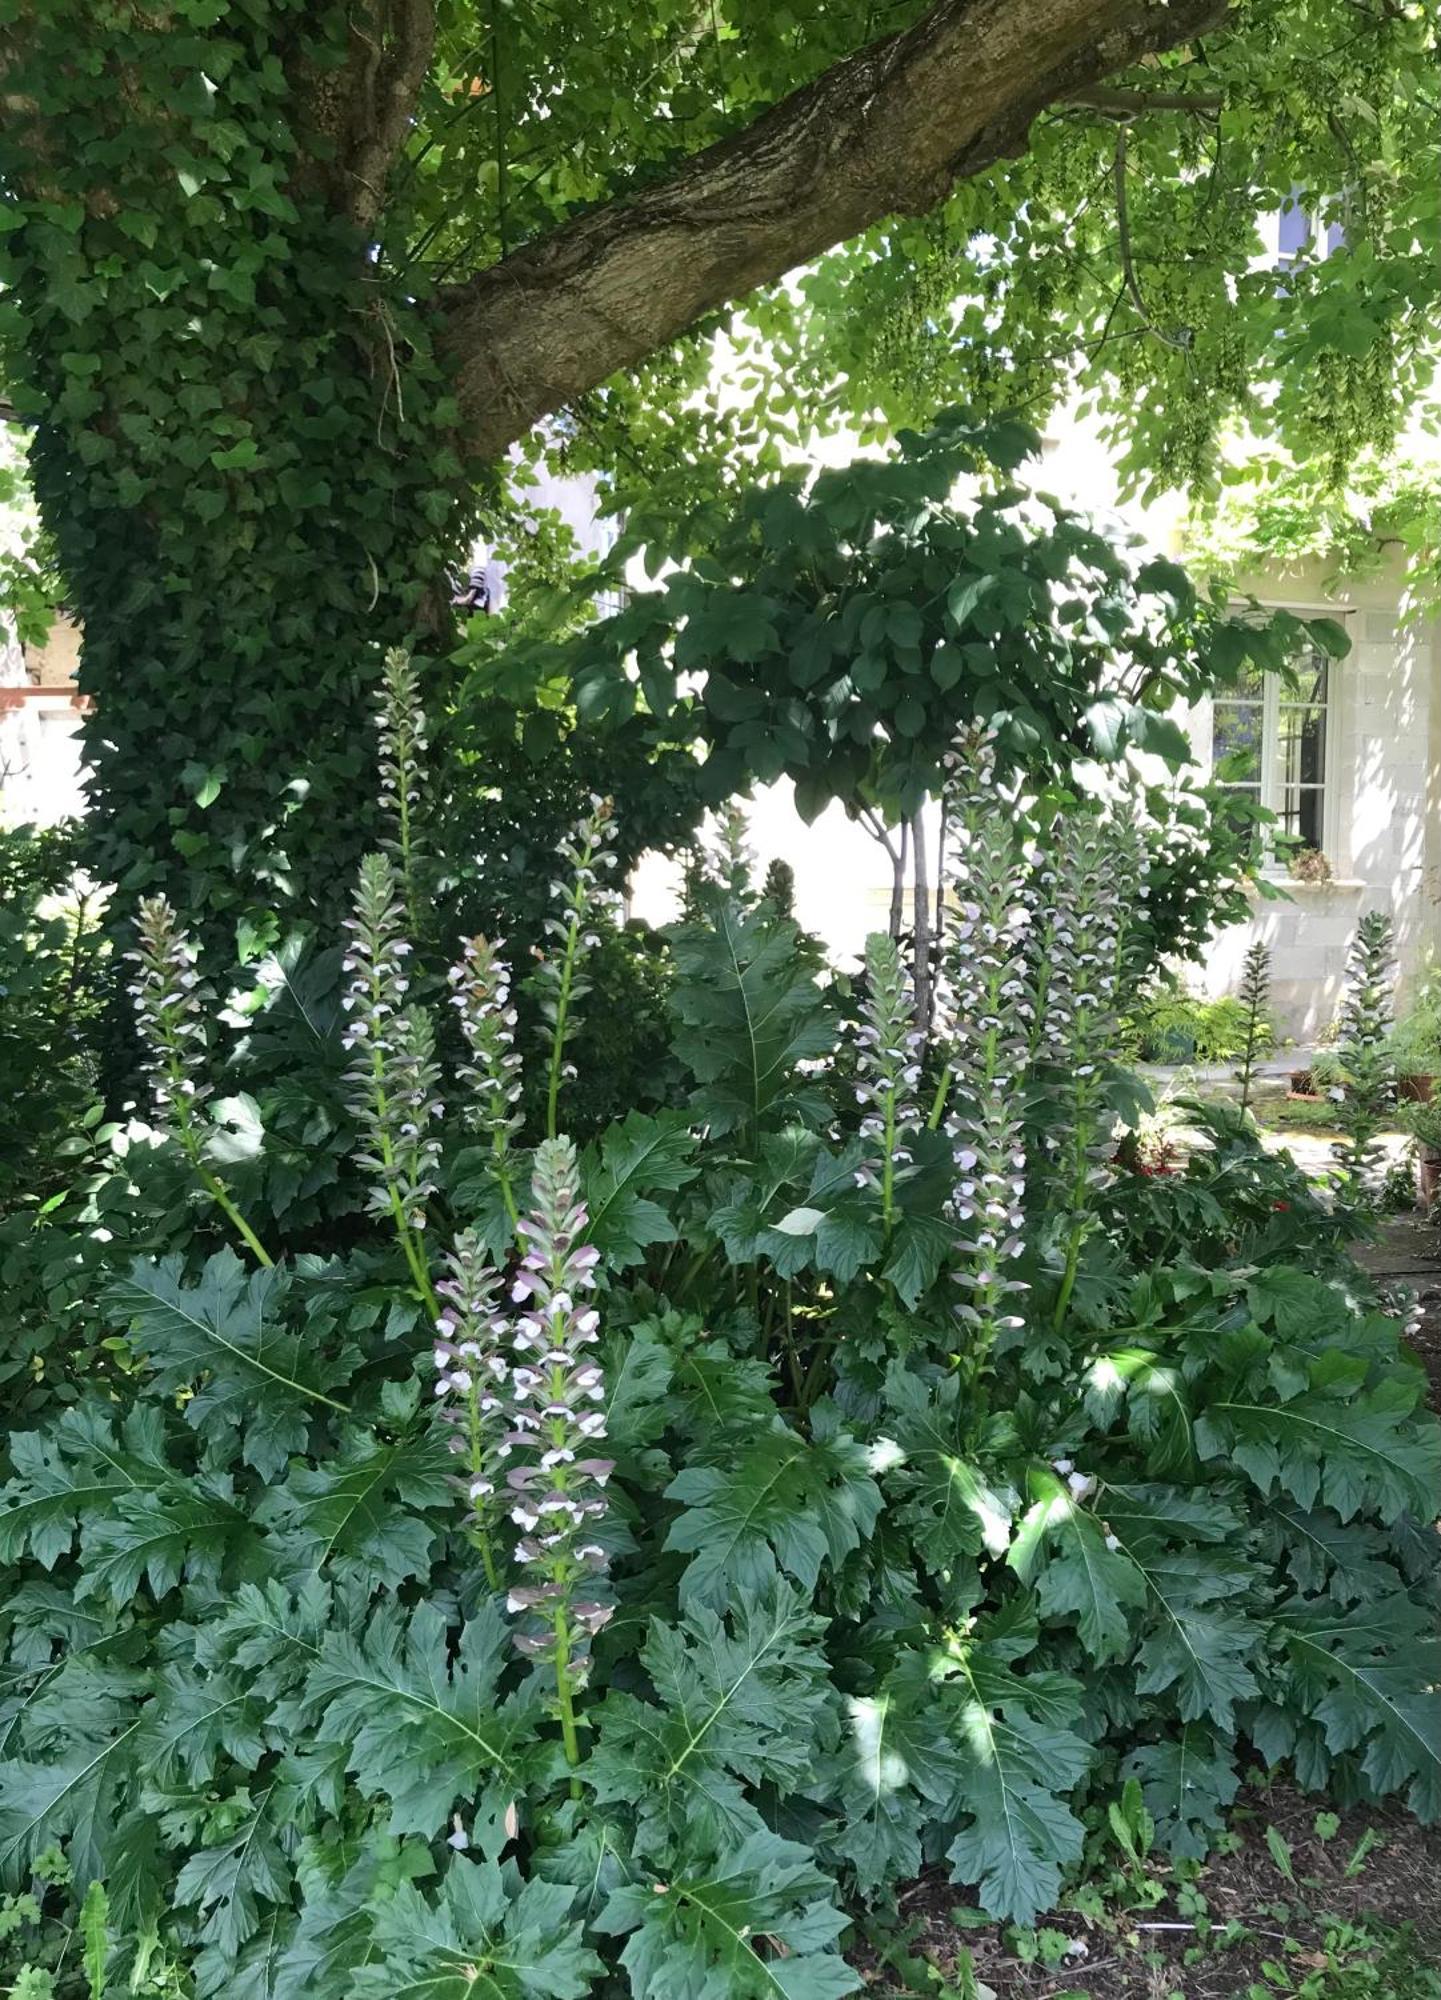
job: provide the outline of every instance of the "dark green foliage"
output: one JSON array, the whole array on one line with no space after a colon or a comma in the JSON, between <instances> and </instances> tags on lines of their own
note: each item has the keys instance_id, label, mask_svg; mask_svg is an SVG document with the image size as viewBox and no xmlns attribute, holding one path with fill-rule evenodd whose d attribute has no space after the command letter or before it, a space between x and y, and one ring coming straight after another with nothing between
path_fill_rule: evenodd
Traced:
<instances>
[{"instance_id":1,"label":"dark green foliage","mask_svg":"<svg viewBox=\"0 0 1441 2000\"><path fill-rule=\"evenodd\" d=\"M24 138L5 150L7 297L7 356L18 405L37 425L30 458L34 488L84 640L82 682L97 704L85 733L103 811L87 821L86 843L97 878L116 883L122 903L162 887L214 938L233 949L237 919L286 910L334 924L374 817L374 757L368 724L381 647L446 618L444 567L465 544L468 503L449 394L429 326L398 291L380 298L366 278L365 235L327 202L317 176L297 175L296 66L332 67L344 46L344 15L285 0L249 7L191 7L183 24L137 13L109 20L84 66L69 59L96 26L88 6L57 5L24 25L23 50L6 40L11 87L34 96L66 132L38 189L28 182Z\"/></svg>"},{"instance_id":2,"label":"dark green foliage","mask_svg":"<svg viewBox=\"0 0 1441 2000\"><path fill-rule=\"evenodd\" d=\"M393 1993L843 1995L857 1983L837 1950L850 1896L875 1906L934 1855L992 1911L1027 1923L1053 1904L1082 1859L1084 1806L1135 1777L1164 1852L1203 1853L1252 1754L1345 1797L1400 1792L1427 1817L1441 1808L1429 1699L1432 1554L1421 1526L1441 1461L1395 1321L1364 1303L1333 1242L1336 1226L1232 1114L1213 1113L1214 1146L1171 1179L1110 1178L1076 1278L1071 1338L1000 1347L965 1388L953 1364L944 1175L922 1141L896 1185L935 1232L930 1268L893 1277L875 1188L855 1185L847 1087L821 1067L805 1085L839 1142L793 1126L798 1069L833 1048L835 1028L792 925L714 898L679 938L679 1045L691 1065L713 1020L698 1116L632 1114L600 1135L583 1163L592 1235L609 1276L600 1300L614 1504L603 1529L620 1609L597 1643L572 1794L545 1673L515 1660L504 1596L486 1590L413 1360L422 1335L398 1258L378 1240L275 1271L247 1270L229 1250L140 1264L104 1297L128 1370L41 1433L15 1436L0 1520L0 1561L10 1566L0 1707L0 1869L23 1884L46 1847L63 1844L77 1885L103 1879L122 1972L152 1922L196 1995ZM1039 1216L1023 1269L1043 1302L1060 1277Z\"/></svg>"},{"instance_id":3,"label":"dark green foliage","mask_svg":"<svg viewBox=\"0 0 1441 2000\"><path fill-rule=\"evenodd\" d=\"M100 929L104 899L80 878L80 832L64 825L44 831L24 827L0 830L0 1210L22 1201L38 1205L56 1191L85 1142L76 1132L98 1122L94 1028L101 1006L106 952Z\"/></svg>"}]
</instances>

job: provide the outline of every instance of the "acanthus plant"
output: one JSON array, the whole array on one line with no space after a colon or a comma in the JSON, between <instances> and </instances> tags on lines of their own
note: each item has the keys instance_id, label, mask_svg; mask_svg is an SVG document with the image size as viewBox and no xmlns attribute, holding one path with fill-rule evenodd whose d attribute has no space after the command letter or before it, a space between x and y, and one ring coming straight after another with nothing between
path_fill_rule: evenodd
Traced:
<instances>
[{"instance_id":1,"label":"acanthus plant","mask_svg":"<svg viewBox=\"0 0 1441 2000\"><path fill-rule=\"evenodd\" d=\"M933 1856L995 1915L1028 1922L1064 1894L1083 1853L1082 1809L1134 1778L1167 1853L1203 1851L1250 1762L1286 1766L1344 1799L1400 1790L1426 1816L1441 1810L1441 1766L1426 1734L1432 1546L1422 1527L1439 1457L1398 1323L1335 1246L1336 1226L1237 1120L1163 1183L1102 1169L1137 1093L1113 1060L1113 1013L1131 966L1122 869L1139 878L1143 826L1127 801L1050 816L984 737L967 737L951 773L950 973L930 1046L912 1042L905 968L887 939L869 945L858 1045L805 940L772 901L705 887L676 939L676 1051L694 1084L686 1105L624 1119L578 1148L559 1130L565 1045L599 893L603 819L575 840L542 990L554 999L537 1119L521 1118L503 945L472 943L449 982L415 965L394 856L367 861L347 947L345 1034L367 1211L345 1237L298 1243L277 1214L246 1223L289 1251L273 1268L223 1250L136 1264L107 1297L125 1365L40 1435L15 1437L0 1520L9 1687L0 1786L0 1869L17 1882L59 1840L77 1887L105 1880L119 1976L159 1936L197 1998L248 1993L346 2000L417 1988L670 2000L682 1991L827 2000L860 1987L842 1954L850 1909L877 1911ZM183 1012L191 1126L203 1165L199 1017ZM448 990L464 1047L451 1075L428 1027Z\"/></svg>"}]
</instances>

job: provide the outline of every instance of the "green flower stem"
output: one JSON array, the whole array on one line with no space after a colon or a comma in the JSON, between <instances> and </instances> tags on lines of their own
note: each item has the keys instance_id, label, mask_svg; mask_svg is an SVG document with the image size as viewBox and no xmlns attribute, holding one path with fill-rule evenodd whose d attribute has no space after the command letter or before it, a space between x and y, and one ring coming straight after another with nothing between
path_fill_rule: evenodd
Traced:
<instances>
[{"instance_id":1,"label":"green flower stem","mask_svg":"<svg viewBox=\"0 0 1441 2000\"><path fill-rule=\"evenodd\" d=\"M394 1181L394 1149L387 1132L388 1102L384 1087L384 1059L379 1049L372 1049L371 1054L374 1101L376 1105L382 1162L386 1181L389 1205L398 1238L418 1294L433 1321L439 1318L440 1308L427 1268L414 1233L408 1223Z\"/></svg>"},{"instance_id":2,"label":"green flower stem","mask_svg":"<svg viewBox=\"0 0 1441 2000\"><path fill-rule=\"evenodd\" d=\"M507 1134L497 1131L493 1140L493 1175L500 1189L513 1232L518 1232L519 1212L514 1192L509 1162L509 1151Z\"/></svg>"},{"instance_id":3,"label":"green flower stem","mask_svg":"<svg viewBox=\"0 0 1441 2000\"><path fill-rule=\"evenodd\" d=\"M221 1180L200 1162L198 1158L193 1160L195 1171L216 1204L222 1211L260 1264L267 1269L274 1269L274 1261L240 1211Z\"/></svg>"},{"instance_id":4,"label":"green flower stem","mask_svg":"<svg viewBox=\"0 0 1441 2000\"><path fill-rule=\"evenodd\" d=\"M564 1039L580 929L580 919L574 915L569 922L557 993L556 1014L549 1063L547 1101L547 1138L554 1139L557 1135L558 1103L563 1062Z\"/></svg>"},{"instance_id":5,"label":"green flower stem","mask_svg":"<svg viewBox=\"0 0 1441 2000\"><path fill-rule=\"evenodd\" d=\"M193 1172L260 1264L266 1269L274 1269L274 1261L240 1211L221 1179L205 1164L203 1156L204 1141L195 1124L192 1109L184 1091L185 1071L177 1053L172 1050L168 1060L169 1083L176 1112L176 1134Z\"/></svg>"},{"instance_id":6,"label":"green flower stem","mask_svg":"<svg viewBox=\"0 0 1441 2000\"><path fill-rule=\"evenodd\" d=\"M1080 1252L1088 1229L1088 1217L1085 1210L1089 1127L1078 1105L1075 1112L1076 1168L1070 1198L1070 1211L1073 1219L1067 1238L1067 1248L1061 1283L1053 1315L1053 1329L1059 1333L1064 1327L1078 1272Z\"/></svg>"},{"instance_id":7,"label":"green flower stem","mask_svg":"<svg viewBox=\"0 0 1441 2000\"><path fill-rule=\"evenodd\" d=\"M485 1422L479 1407L479 1392L473 1381L467 1396L467 1425L470 1473L472 1480L480 1476L485 1470ZM472 1543L479 1553L488 1585L492 1591L498 1591L502 1585L491 1539L484 1522L479 1519L480 1506L474 1502L478 1519L468 1533Z\"/></svg>"},{"instance_id":8,"label":"green flower stem","mask_svg":"<svg viewBox=\"0 0 1441 2000\"><path fill-rule=\"evenodd\" d=\"M571 1637L566 1609L562 1608L556 1613L554 1663L564 1752L568 1766L575 1772L581 1761L577 1727L570 1678ZM570 1782L570 1796L577 1801L582 1796L579 1778L572 1775Z\"/></svg>"},{"instance_id":9,"label":"green flower stem","mask_svg":"<svg viewBox=\"0 0 1441 2000\"><path fill-rule=\"evenodd\" d=\"M894 1152L896 1137L896 1092L892 1090L886 1093L881 1195L883 1227L888 1238L893 1228L895 1211L894 1192L895 1169Z\"/></svg>"},{"instance_id":10,"label":"green flower stem","mask_svg":"<svg viewBox=\"0 0 1441 2000\"><path fill-rule=\"evenodd\" d=\"M952 1082L952 1073L949 1067L942 1070L927 1119L927 1129L934 1132L940 1128L949 1096Z\"/></svg>"}]
</instances>

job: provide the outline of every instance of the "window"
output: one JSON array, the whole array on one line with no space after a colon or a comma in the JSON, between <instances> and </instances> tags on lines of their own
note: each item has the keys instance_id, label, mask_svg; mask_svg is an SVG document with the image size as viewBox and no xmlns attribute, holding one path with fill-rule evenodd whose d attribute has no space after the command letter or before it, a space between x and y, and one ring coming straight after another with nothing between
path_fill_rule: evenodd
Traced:
<instances>
[{"instance_id":1,"label":"window","mask_svg":"<svg viewBox=\"0 0 1441 2000\"><path fill-rule=\"evenodd\" d=\"M1295 682L1250 667L1237 687L1213 701L1212 761L1218 780L1275 814L1280 830L1308 848L1324 849L1327 844L1327 758L1330 670L1327 658L1318 652L1305 660Z\"/></svg>"}]
</instances>

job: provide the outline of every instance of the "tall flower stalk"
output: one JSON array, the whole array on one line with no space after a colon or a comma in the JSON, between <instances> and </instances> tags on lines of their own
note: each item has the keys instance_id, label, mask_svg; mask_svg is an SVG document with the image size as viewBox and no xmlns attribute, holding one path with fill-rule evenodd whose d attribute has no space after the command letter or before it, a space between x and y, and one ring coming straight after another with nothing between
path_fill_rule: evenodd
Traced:
<instances>
[{"instance_id":1,"label":"tall flower stalk","mask_svg":"<svg viewBox=\"0 0 1441 2000\"><path fill-rule=\"evenodd\" d=\"M350 1104L365 1143L358 1160L375 1178L369 1208L390 1217L419 1295L434 1319L440 1314L421 1242L439 1161L439 1143L435 1128L442 1112L432 1026L424 1011L408 1003L410 944L401 936L402 914L396 874L389 857L376 854L362 861L343 968L352 978L342 1004L349 1017L342 1042L350 1052Z\"/></svg>"},{"instance_id":2,"label":"tall flower stalk","mask_svg":"<svg viewBox=\"0 0 1441 2000\"><path fill-rule=\"evenodd\" d=\"M968 1294L957 1310L969 1333L966 1366L974 1380L1000 1337L1024 1324L1010 1306L1025 1287L1006 1270L1022 1253L1026 1159L1020 1109L1029 1024L1025 955L1030 918L1025 851L1013 807L999 787L993 749L987 737L971 731L948 758L947 817L950 839L949 870L955 903L947 937L938 1015L950 1036L950 1087L945 1127L952 1144L956 1178L950 1213L959 1230L954 1276Z\"/></svg>"},{"instance_id":3,"label":"tall flower stalk","mask_svg":"<svg viewBox=\"0 0 1441 2000\"><path fill-rule=\"evenodd\" d=\"M513 1046L517 1013L511 1001L510 971L496 945L477 935L464 943L462 961L449 971L452 999L471 1058L457 1073L470 1092L470 1123L491 1145L490 1168L514 1228L519 1222L510 1147L524 1120L519 1110L522 1059Z\"/></svg>"},{"instance_id":4,"label":"tall flower stalk","mask_svg":"<svg viewBox=\"0 0 1441 2000\"><path fill-rule=\"evenodd\" d=\"M1258 939L1249 947L1245 956L1238 996L1245 1011L1245 1034L1242 1048L1240 1074L1241 1088L1240 1107L1243 1112L1249 1108L1258 1061L1272 1041L1272 1029L1268 1013L1270 986L1271 954L1267 943Z\"/></svg>"},{"instance_id":5,"label":"tall flower stalk","mask_svg":"<svg viewBox=\"0 0 1441 2000\"><path fill-rule=\"evenodd\" d=\"M857 1053L855 1097L863 1109L859 1135L875 1150L859 1176L865 1184L880 1188L884 1226L889 1233L894 1221L896 1176L913 1159L907 1142L920 1122L920 1111L913 1097L921 1075L920 1053L924 1039L913 1023L914 1004L912 990L898 943L883 932L868 936L865 946L866 987L861 1020L855 1035Z\"/></svg>"},{"instance_id":6,"label":"tall flower stalk","mask_svg":"<svg viewBox=\"0 0 1441 2000\"><path fill-rule=\"evenodd\" d=\"M1053 1069L1069 1116L1059 1160L1065 1221L1061 1272L1052 1321L1059 1332L1067 1319L1085 1240L1095 1223L1091 1191L1104 1178L1111 1124L1106 1085L1118 1052L1129 914L1144 887L1144 850L1134 821L1121 812L1109 818L1077 815L1070 821L1068 842L1053 871L1054 921L1045 928L1049 963L1043 1020L1038 1020L1038 1058Z\"/></svg>"},{"instance_id":7,"label":"tall flower stalk","mask_svg":"<svg viewBox=\"0 0 1441 2000\"><path fill-rule=\"evenodd\" d=\"M464 1460L464 1472L457 1482L467 1504L466 1530L481 1559L490 1588L500 1588L500 1574L494 1549L493 1530L500 1505L499 1489L511 1448L505 1439L512 1371L506 1349L510 1329L497 1300L503 1279L473 1232L461 1232L446 1260L446 1272L434 1288L442 1304L435 1322L435 1391L443 1416L451 1427L448 1450Z\"/></svg>"},{"instance_id":8,"label":"tall flower stalk","mask_svg":"<svg viewBox=\"0 0 1441 2000\"><path fill-rule=\"evenodd\" d=\"M1347 965L1345 996L1339 1017L1337 1055L1342 1081L1331 1093L1341 1101L1341 1121L1348 1140L1338 1159L1354 1202L1365 1206L1375 1199L1382 1155L1377 1141L1388 1109L1394 1101L1396 1078L1389 1043L1395 973L1393 925L1388 915L1378 911L1362 916L1353 939Z\"/></svg>"},{"instance_id":9,"label":"tall flower stalk","mask_svg":"<svg viewBox=\"0 0 1441 2000\"><path fill-rule=\"evenodd\" d=\"M612 1607L595 1596L595 1579L608 1565L594 1526L607 1509L604 1490L614 1465L592 1453L605 1434L603 1375L592 1350L599 1337L599 1313L582 1301L594 1286L598 1251L579 1242L588 1217L579 1195L577 1158L570 1140L546 1140L537 1149L532 1178L534 1208L519 1224L527 1247L512 1286L512 1299L525 1306L512 1333L517 1359L510 1376L513 1429L504 1442L523 1459L507 1473L513 1523L522 1531L515 1553L532 1580L511 1589L507 1607L526 1619L515 1640L523 1654L552 1663L565 1755L572 1768L580 1761L574 1698L587 1679L590 1642L612 1614Z\"/></svg>"},{"instance_id":10,"label":"tall flower stalk","mask_svg":"<svg viewBox=\"0 0 1441 2000\"><path fill-rule=\"evenodd\" d=\"M137 971L129 986L158 1121L178 1143L196 1177L260 1264L273 1268L273 1260L205 1158L207 1135L199 1110L211 1090L203 1075L206 1054L205 1003L210 996L199 980L197 951L190 937L180 929L173 906L162 894L141 900L136 925L136 948L125 955Z\"/></svg>"},{"instance_id":11,"label":"tall flower stalk","mask_svg":"<svg viewBox=\"0 0 1441 2000\"><path fill-rule=\"evenodd\" d=\"M421 852L421 840L417 821L422 795L424 755L428 748L425 713L420 699L419 678L409 651L392 647L384 656L379 697L379 785L382 808L392 830L379 844L394 862L408 920L413 927L418 919L416 868Z\"/></svg>"},{"instance_id":12,"label":"tall flower stalk","mask_svg":"<svg viewBox=\"0 0 1441 2000\"><path fill-rule=\"evenodd\" d=\"M578 1024L573 1010L590 989L583 970L587 958L600 942L599 925L618 909L619 895L606 879L618 861L613 849L614 831L610 802L596 796L587 815L558 850L569 871L550 882L553 907L544 927L559 949L545 957L533 978L549 1040L546 1128L549 1139L557 1136L559 1098L563 1082L575 1077L575 1066L566 1060L565 1049Z\"/></svg>"}]
</instances>

